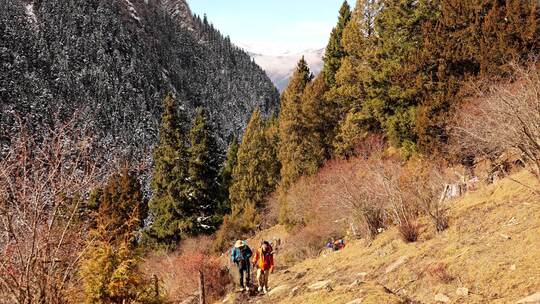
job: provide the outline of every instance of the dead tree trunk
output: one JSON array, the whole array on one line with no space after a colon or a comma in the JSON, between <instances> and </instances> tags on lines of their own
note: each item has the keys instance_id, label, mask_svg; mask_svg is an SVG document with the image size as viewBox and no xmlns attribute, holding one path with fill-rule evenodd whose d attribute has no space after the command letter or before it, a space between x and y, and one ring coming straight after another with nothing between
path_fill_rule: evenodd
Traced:
<instances>
[{"instance_id":1,"label":"dead tree trunk","mask_svg":"<svg viewBox=\"0 0 540 304\"><path fill-rule=\"evenodd\" d=\"M200 270L199 273L199 304L206 304L205 297L205 293L204 278L204 274L202 270Z\"/></svg>"},{"instance_id":2,"label":"dead tree trunk","mask_svg":"<svg viewBox=\"0 0 540 304\"><path fill-rule=\"evenodd\" d=\"M159 299L160 295L159 294L159 283L157 275L153 275L154 283L155 298L158 299Z\"/></svg>"}]
</instances>

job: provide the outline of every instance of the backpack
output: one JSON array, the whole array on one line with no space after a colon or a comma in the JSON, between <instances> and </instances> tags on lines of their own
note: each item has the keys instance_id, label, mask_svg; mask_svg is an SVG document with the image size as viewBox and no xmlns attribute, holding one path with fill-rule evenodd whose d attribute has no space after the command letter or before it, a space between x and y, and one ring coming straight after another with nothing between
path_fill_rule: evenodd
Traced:
<instances>
[{"instance_id":1,"label":"backpack","mask_svg":"<svg viewBox=\"0 0 540 304\"><path fill-rule=\"evenodd\" d=\"M249 262L252 253L249 247L248 246L244 246L240 248L233 248L231 258L232 261L236 263L242 263Z\"/></svg>"},{"instance_id":2,"label":"backpack","mask_svg":"<svg viewBox=\"0 0 540 304\"><path fill-rule=\"evenodd\" d=\"M240 255L239 259L242 260L249 260L248 254L248 250L249 250L247 246L244 246L240 248Z\"/></svg>"}]
</instances>

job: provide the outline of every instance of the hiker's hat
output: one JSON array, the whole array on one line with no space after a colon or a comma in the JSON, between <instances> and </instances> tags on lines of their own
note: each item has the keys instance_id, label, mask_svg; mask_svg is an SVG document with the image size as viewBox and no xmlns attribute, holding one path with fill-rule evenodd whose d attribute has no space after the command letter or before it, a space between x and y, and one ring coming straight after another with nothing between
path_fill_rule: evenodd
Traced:
<instances>
[{"instance_id":1,"label":"hiker's hat","mask_svg":"<svg viewBox=\"0 0 540 304\"><path fill-rule=\"evenodd\" d=\"M235 247L238 248L239 248L245 245L244 241L240 240L237 240L235 244Z\"/></svg>"}]
</instances>

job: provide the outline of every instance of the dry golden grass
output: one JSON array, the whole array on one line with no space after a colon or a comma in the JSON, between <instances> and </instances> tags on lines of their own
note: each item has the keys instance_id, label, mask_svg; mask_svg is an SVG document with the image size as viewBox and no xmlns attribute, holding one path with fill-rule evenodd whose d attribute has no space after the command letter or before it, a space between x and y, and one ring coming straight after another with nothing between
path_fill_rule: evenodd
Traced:
<instances>
[{"instance_id":1,"label":"dry golden grass","mask_svg":"<svg viewBox=\"0 0 540 304\"><path fill-rule=\"evenodd\" d=\"M453 303L513 303L530 294L540 291L540 197L530 189L540 189L540 183L530 173L522 172L511 177L528 187L507 179L468 194L460 199L450 203L450 227L438 235L427 219L421 219L423 229L418 242L406 243L402 241L396 228L387 230L370 243L363 240L353 242L342 251L323 257L308 259L286 270L270 276L270 287L286 285L291 289L298 285L301 289L300 293L292 298L287 291L279 296L257 298L262 303L346 303L357 298L364 298L363 303L403 303L406 298L423 303L434 303L435 294L442 293L448 296ZM333 291L308 291L306 287L320 280L332 280ZM433 280L434 276L422 271L440 263L444 265L444 278ZM361 272L367 272L366 283L350 286ZM455 294L458 287L467 287L470 293L465 300ZM388 268L401 258L405 262L393 270ZM306 273L297 279L296 273ZM279 266L279 254L275 260ZM445 280L451 276L454 280Z\"/></svg>"}]
</instances>

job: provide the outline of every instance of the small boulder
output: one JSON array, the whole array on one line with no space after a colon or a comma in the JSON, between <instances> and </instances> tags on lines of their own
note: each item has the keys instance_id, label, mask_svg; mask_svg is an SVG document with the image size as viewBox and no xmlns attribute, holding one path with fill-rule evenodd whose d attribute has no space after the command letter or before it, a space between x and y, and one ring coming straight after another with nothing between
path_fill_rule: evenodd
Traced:
<instances>
[{"instance_id":1,"label":"small boulder","mask_svg":"<svg viewBox=\"0 0 540 304\"><path fill-rule=\"evenodd\" d=\"M387 274L393 271L403 264L407 261L408 257L404 256L401 256L399 259L392 264L387 267L385 271L386 275Z\"/></svg>"},{"instance_id":2,"label":"small boulder","mask_svg":"<svg viewBox=\"0 0 540 304\"><path fill-rule=\"evenodd\" d=\"M536 293L531 295L518 301L517 304L540 304L540 292L538 292Z\"/></svg>"},{"instance_id":3,"label":"small boulder","mask_svg":"<svg viewBox=\"0 0 540 304\"><path fill-rule=\"evenodd\" d=\"M295 287L291 290L290 295L292 297L294 297L298 295L300 291L300 287L298 286Z\"/></svg>"},{"instance_id":4,"label":"small boulder","mask_svg":"<svg viewBox=\"0 0 540 304\"><path fill-rule=\"evenodd\" d=\"M306 272L304 271L300 272L299 272L294 275L294 279L299 279L303 278L306 274Z\"/></svg>"},{"instance_id":5,"label":"small boulder","mask_svg":"<svg viewBox=\"0 0 540 304\"><path fill-rule=\"evenodd\" d=\"M467 297L469 293L469 292L468 288L464 287L459 287L461 288L457 288L456 293L457 296L463 297Z\"/></svg>"},{"instance_id":6,"label":"small boulder","mask_svg":"<svg viewBox=\"0 0 540 304\"><path fill-rule=\"evenodd\" d=\"M438 303L450 303L451 301L449 297L443 294L439 293L434 298L434 300Z\"/></svg>"},{"instance_id":7,"label":"small boulder","mask_svg":"<svg viewBox=\"0 0 540 304\"><path fill-rule=\"evenodd\" d=\"M362 304L363 299L362 298L358 298L358 299L353 300L349 302L346 303L348 304Z\"/></svg>"},{"instance_id":8,"label":"small boulder","mask_svg":"<svg viewBox=\"0 0 540 304\"><path fill-rule=\"evenodd\" d=\"M279 296L284 294L288 291L289 287L285 285L282 285L278 286L269 290L267 295L270 296Z\"/></svg>"},{"instance_id":9,"label":"small boulder","mask_svg":"<svg viewBox=\"0 0 540 304\"><path fill-rule=\"evenodd\" d=\"M501 233L500 235L503 239L508 240L512 239L511 238L511 236L504 234Z\"/></svg>"},{"instance_id":10,"label":"small boulder","mask_svg":"<svg viewBox=\"0 0 540 304\"><path fill-rule=\"evenodd\" d=\"M331 289L331 285L332 281L330 280L324 280L326 281L321 281L314 283L308 287L309 290L314 291L322 289Z\"/></svg>"},{"instance_id":11,"label":"small boulder","mask_svg":"<svg viewBox=\"0 0 540 304\"><path fill-rule=\"evenodd\" d=\"M361 281L357 279L358 280L353 281L348 287L350 288L348 289L354 289L356 287L360 286L362 283L362 281Z\"/></svg>"},{"instance_id":12,"label":"small boulder","mask_svg":"<svg viewBox=\"0 0 540 304\"><path fill-rule=\"evenodd\" d=\"M366 278L368 274L367 272L361 272L357 274L358 280L361 282L365 282Z\"/></svg>"}]
</instances>

